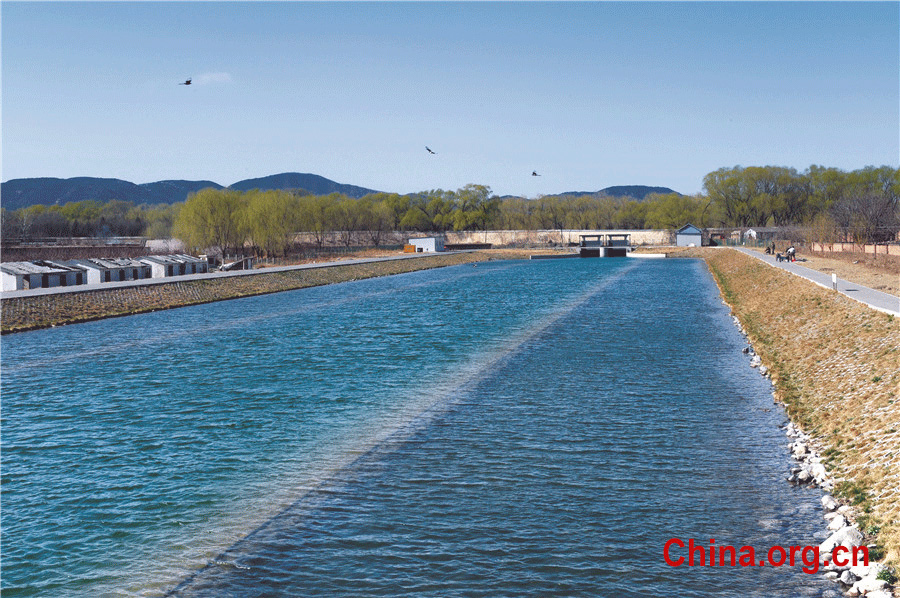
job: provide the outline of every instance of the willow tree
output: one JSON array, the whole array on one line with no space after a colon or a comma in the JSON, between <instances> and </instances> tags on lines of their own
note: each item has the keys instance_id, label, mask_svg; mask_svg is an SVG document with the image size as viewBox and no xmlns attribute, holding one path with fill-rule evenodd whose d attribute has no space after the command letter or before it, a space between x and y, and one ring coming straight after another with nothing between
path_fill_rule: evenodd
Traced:
<instances>
[{"instance_id":1,"label":"willow tree","mask_svg":"<svg viewBox=\"0 0 900 598\"><path fill-rule=\"evenodd\" d=\"M703 227L707 226L706 221L708 200L701 196L687 196L676 193L651 194L644 200L647 207L645 226L652 229L676 229L688 223Z\"/></svg>"},{"instance_id":2,"label":"willow tree","mask_svg":"<svg viewBox=\"0 0 900 598\"><path fill-rule=\"evenodd\" d=\"M242 247L247 235L244 215L241 213L244 207L244 199L241 192L225 189L206 188L190 195L179 212L174 224L175 235L190 247L197 248L214 248L224 253L229 249L237 249Z\"/></svg>"},{"instance_id":3,"label":"willow tree","mask_svg":"<svg viewBox=\"0 0 900 598\"><path fill-rule=\"evenodd\" d=\"M296 228L299 215L297 205L299 200L288 191L250 191L244 214L246 228L254 245L264 251L268 255L274 255L285 252L290 243L291 237Z\"/></svg>"}]
</instances>

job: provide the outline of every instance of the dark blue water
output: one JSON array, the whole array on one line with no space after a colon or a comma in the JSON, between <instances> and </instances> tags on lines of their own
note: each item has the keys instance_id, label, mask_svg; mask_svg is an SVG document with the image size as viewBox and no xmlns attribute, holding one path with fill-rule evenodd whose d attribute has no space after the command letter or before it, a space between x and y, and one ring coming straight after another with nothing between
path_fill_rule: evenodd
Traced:
<instances>
[{"instance_id":1,"label":"dark blue water","mask_svg":"<svg viewBox=\"0 0 900 598\"><path fill-rule=\"evenodd\" d=\"M669 537L757 547L817 544L823 536L817 492L787 486L788 452L769 386L740 352L743 343L701 261L568 260L479 264L129 317L3 338L2 491L3 595L353 596L807 596L819 596L832 585L797 568L669 568L661 556Z\"/></svg>"}]
</instances>

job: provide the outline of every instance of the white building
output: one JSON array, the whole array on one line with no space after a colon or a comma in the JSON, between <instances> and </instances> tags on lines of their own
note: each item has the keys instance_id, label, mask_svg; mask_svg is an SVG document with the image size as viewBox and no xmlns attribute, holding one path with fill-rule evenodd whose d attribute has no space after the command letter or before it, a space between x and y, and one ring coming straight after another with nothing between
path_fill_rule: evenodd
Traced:
<instances>
[{"instance_id":1,"label":"white building","mask_svg":"<svg viewBox=\"0 0 900 598\"><path fill-rule=\"evenodd\" d=\"M0 264L0 278L2 278L2 291L9 291L66 286L73 286L85 283L84 273L80 270L66 265L48 261L37 261L35 262L8 262Z\"/></svg>"},{"instance_id":2,"label":"white building","mask_svg":"<svg viewBox=\"0 0 900 598\"><path fill-rule=\"evenodd\" d=\"M101 258L92 258L79 260L70 260L64 263L72 267L80 269L85 272L87 284L96 284L106 282L113 282L144 279L151 277L151 270L150 266L137 260L126 258L105 259Z\"/></svg>"},{"instance_id":3,"label":"white building","mask_svg":"<svg viewBox=\"0 0 900 598\"><path fill-rule=\"evenodd\" d=\"M700 247L702 244L702 230L691 224L687 224L676 231L676 246L691 246Z\"/></svg>"},{"instance_id":4,"label":"white building","mask_svg":"<svg viewBox=\"0 0 900 598\"><path fill-rule=\"evenodd\" d=\"M124 280L140 280L144 278L150 278L150 266L139 261L126 258L105 259L99 258L92 258L84 260L68 260L65 265L83 270L87 279L87 284L98 284L102 282L118 282Z\"/></svg>"},{"instance_id":5,"label":"white building","mask_svg":"<svg viewBox=\"0 0 900 598\"><path fill-rule=\"evenodd\" d=\"M440 252L444 251L444 244L443 239L435 237L428 237L424 238L409 238L409 245L415 246L415 252Z\"/></svg>"},{"instance_id":6,"label":"white building","mask_svg":"<svg viewBox=\"0 0 900 598\"><path fill-rule=\"evenodd\" d=\"M208 272L208 262L199 258L184 254L174 254L176 255L152 256L143 257L138 260L151 267L151 278L162 278L189 274L204 273Z\"/></svg>"}]
</instances>

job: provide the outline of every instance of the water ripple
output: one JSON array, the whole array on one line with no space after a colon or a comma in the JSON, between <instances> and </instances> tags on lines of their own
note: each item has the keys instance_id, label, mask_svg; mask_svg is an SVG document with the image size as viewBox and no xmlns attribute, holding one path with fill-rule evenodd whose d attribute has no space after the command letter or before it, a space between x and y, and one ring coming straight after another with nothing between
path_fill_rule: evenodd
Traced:
<instances>
[{"instance_id":1,"label":"water ripple","mask_svg":"<svg viewBox=\"0 0 900 598\"><path fill-rule=\"evenodd\" d=\"M771 406L770 389L740 353L740 340L701 264L687 261L564 260L453 268L176 310L3 338L4 411L2 424L4 595L196 596L478 596L815 595L826 586L796 570L669 569L658 555L668 537L718 538L738 545L805 544L819 527L815 495L781 483L789 459L777 426L783 415L758 409Z\"/></svg>"}]
</instances>

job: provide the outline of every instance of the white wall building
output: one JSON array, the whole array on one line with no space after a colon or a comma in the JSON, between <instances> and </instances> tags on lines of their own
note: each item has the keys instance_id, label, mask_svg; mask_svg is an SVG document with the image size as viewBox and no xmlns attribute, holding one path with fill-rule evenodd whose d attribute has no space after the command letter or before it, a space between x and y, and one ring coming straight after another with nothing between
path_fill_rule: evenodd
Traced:
<instances>
[{"instance_id":1,"label":"white wall building","mask_svg":"<svg viewBox=\"0 0 900 598\"><path fill-rule=\"evenodd\" d=\"M702 230L691 224L687 224L676 231L676 246L691 246L700 247L702 244Z\"/></svg>"},{"instance_id":2,"label":"white wall building","mask_svg":"<svg viewBox=\"0 0 900 598\"><path fill-rule=\"evenodd\" d=\"M152 256L142 257L139 261L144 263L151 267L151 278L163 278L167 277L208 272L208 262L199 258L184 254L174 254L176 255Z\"/></svg>"},{"instance_id":3,"label":"white wall building","mask_svg":"<svg viewBox=\"0 0 900 598\"><path fill-rule=\"evenodd\" d=\"M8 262L0 264L0 278L2 278L2 291L9 291L66 286L72 286L84 284L85 279L82 271L66 265L48 261L38 261L34 262Z\"/></svg>"},{"instance_id":4,"label":"white wall building","mask_svg":"<svg viewBox=\"0 0 900 598\"><path fill-rule=\"evenodd\" d=\"M85 272L87 284L97 284L102 283L145 279L151 277L151 266L137 260L126 258L107 259L99 258L91 258L79 260L70 260L64 263L72 267L81 269Z\"/></svg>"},{"instance_id":5,"label":"white wall building","mask_svg":"<svg viewBox=\"0 0 900 598\"><path fill-rule=\"evenodd\" d=\"M444 251L444 244L443 239L436 237L427 237L423 238L409 238L409 244L414 246L416 252L440 252Z\"/></svg>"}]
</instances>

